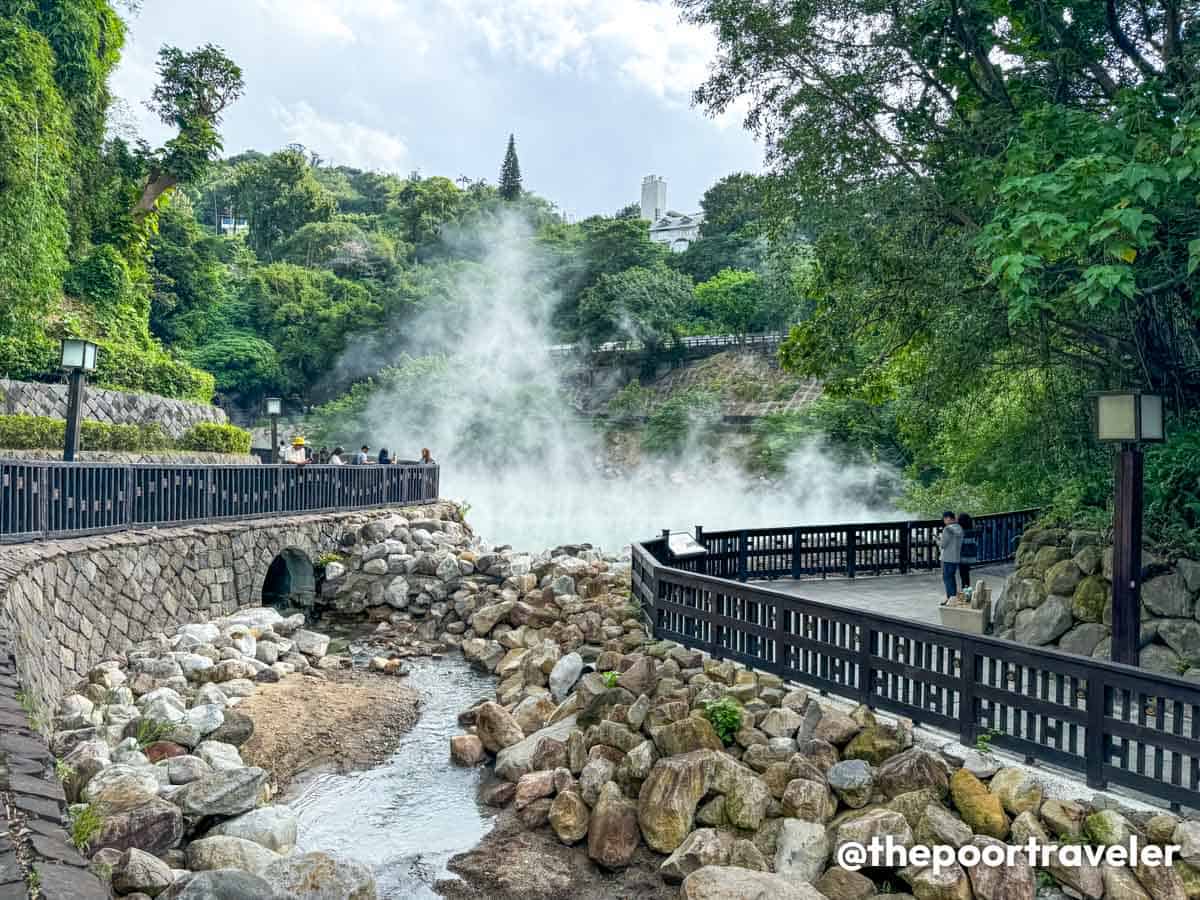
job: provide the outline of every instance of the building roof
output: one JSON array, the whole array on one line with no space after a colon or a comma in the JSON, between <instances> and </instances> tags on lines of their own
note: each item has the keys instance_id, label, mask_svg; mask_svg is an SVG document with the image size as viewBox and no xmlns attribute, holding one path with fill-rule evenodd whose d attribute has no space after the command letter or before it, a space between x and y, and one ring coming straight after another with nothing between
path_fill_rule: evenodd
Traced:
<instances>
[{"instance_id":1,"label":"building roof","mask_svg":"<svg viewBox=\"0 0 1200 900\"><path fill-rule=\"evenodd\" d=\"M679 229L702 224L704 220L704 213L683 214L672 211L658 219L650 226L650 232Z\"/></svg>"}]
</instances>

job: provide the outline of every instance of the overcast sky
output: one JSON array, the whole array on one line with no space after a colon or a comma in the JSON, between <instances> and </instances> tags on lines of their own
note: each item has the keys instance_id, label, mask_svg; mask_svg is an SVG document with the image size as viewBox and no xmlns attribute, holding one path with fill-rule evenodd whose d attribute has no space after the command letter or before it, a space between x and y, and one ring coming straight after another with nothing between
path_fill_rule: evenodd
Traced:
<instances>
[{"instance_id":1,"label":"overcast sky","mask_svg":"<svg viewBox=\"0 0 1200 900\"><path fill-rule=\"evenodd\" d=\"M713 121L690 105L690 93L703 78L715 47L712 35L681 23L672 5L651 0L152 0L133 18L123 60L112 85L141 133L156 144L167 135L142 105L154 86L156 50L165 42L189 49L208 41L222 46L245 71L246 94L227 114L222 128L227 155L251 148L268 151L299 141L331 162L380 170L496 180L509 131L515 133L526 188L548 197L573 216L608 213L639 198L642 175L653 173L667 177L669 207L694 212L706 187L732 171L760 171L761 151L741 128L739 114Z\"/></svg>"}]
</instances>

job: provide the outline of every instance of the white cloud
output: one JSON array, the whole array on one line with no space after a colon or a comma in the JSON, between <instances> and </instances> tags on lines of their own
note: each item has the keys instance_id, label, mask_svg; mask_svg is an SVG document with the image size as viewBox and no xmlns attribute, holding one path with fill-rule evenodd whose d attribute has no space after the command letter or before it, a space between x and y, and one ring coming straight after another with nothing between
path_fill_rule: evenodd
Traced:
<instances>
[{"instance_id":1,"label":"white cloud","mask_svg":"<svg viewBox=\"0 0 1200 900\"><path fill-rule=\"evenodd\" d=\"M385 131L356 122L324 117L307 102L302 101L289 105L277 104L273 115L288 142L299 143L318 154L327 162L354 166L359 168L395 172L405 172L409 161L408 148L402 139Z\"/></svg>"},{"instance_id":2,"label":"white cloud","mask_svg":"<svg viewBox=\"0 0 1200 900\"><path fill-rule=\"evenodd\" d=\"M526 64L549 70L568 69L603 76L611 73L665 100L686 102L705 75L707 63L716 50L715 36L708 30L681 22L674 6L655 0L478 0L445 0L467 34L474 32L483 38L493 52L507 54Z\"/></svg>"},{"instance_id":3,"label":"white cloud","mask_svg":"<svg viewBox=\"0 0 1200 900\"><path fill-rule=\"evenodd\" d=\"M399 0L255 0L256 4L275 24L315 41L332 41L338 43L355 43L378 23L397 19L401 11Z\"/></svg>"}]
</instances>

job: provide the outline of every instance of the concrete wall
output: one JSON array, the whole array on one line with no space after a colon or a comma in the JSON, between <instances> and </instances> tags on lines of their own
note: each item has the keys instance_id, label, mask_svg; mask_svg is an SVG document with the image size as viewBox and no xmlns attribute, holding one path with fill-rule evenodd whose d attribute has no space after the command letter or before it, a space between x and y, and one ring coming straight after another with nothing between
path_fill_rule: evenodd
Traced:
<instances>
[{"instance_id":1,"label":"concrete wall","mask_svg":"<svg viewBox=\"0 0 1200 900\"><path fill-rule=\"evenodd\" d=\"M88 386L85 390L83 418L109 424L158 424L173 437L179 437L194 425L201 422L226 423L226 413L218 407L170 399L154 395L105 390ZM43 384L0 379L0 414L23 414L65 419L67 410L67 386L63 384Z\"/></svg>"},{"instance_id":2,"label":"concrete wall","mask_svg":"<svg viewBox=\"0 0 1200 900\"><path fill-rule=\"evenodd\" d=\"M11 635L21 683L40 709L54 709L63 694L99 661L168 626L218 617L244 607L260 605L266 572L277 555L292 547L313 558L338 548L341 535L367 521L396 513L395 508L113 534L68 540L0 547L0 631ZM419 507L420 515L442 517L441 505Z\"/></svg>"}]
</instances>

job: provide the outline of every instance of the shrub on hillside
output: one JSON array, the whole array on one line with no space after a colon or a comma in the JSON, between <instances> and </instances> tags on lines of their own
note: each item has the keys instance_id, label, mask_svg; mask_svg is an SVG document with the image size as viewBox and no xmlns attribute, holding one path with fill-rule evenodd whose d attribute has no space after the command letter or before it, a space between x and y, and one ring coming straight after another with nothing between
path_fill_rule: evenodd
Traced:
<instances>
[{"instance_id":1,"label":"shrub on hillside","mask_svg":"<svg viewBox=\"0 0 1200 900\"><path fill-rule=\"evenodd\" d=\"M44 378L46 374L57 370L58 358L58 348L56 343L40 334L33 334L26 336L0 336L0 377L18 380L26 380Z\"/></svg>"},{"instance_id":2,"label":"shrub on hillside","mask_svg":"<svg viewBox=\"0 0 1200 900\"><path fill-rule=\"evenodd\" d=\"M190 366L173 358L163 351L156 348L133 347L119 344L102 344L94 380L100 386L155 394L166 397L209 404L216 389L213 375Z\"/></svg>"},{"instance_id":3,"label":"shrub on hillside","mask_svg":"<svg viewBox=\"0 0 1200 900\"><path fill-rule=\"evenodd\" d=\"M231 424L198 423L186 432L179 443L181 449L205 452L237 454L249 454L251 446L251 433Z\"/></svg>"}]
</instances>

